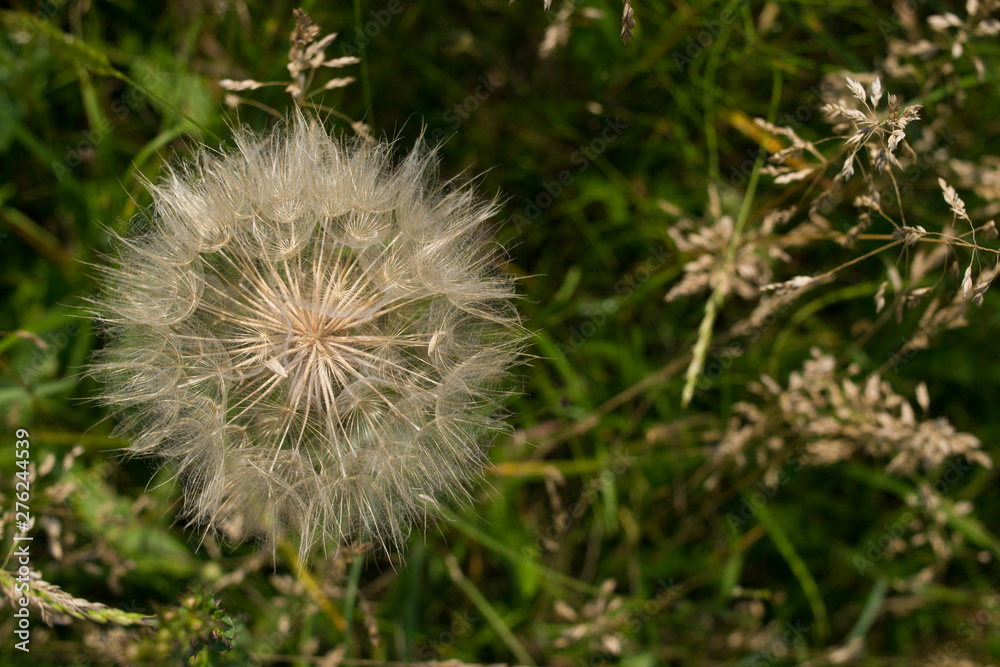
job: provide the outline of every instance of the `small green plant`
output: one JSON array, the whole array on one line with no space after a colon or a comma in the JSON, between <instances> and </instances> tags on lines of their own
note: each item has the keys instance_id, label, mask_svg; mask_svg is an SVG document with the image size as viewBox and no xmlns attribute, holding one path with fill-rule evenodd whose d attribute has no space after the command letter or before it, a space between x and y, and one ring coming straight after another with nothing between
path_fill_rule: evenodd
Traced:
<instances>
[{"instance_id":1,"label":"small green plant","mask_svg":"<svg viewBox=\"0 0 1000 667\"><path fill-rule=\"evenodd\" d=\"M178 665L188 665L192 667L219 667L223 665L234 664L227 661L226 656L232 648L236 632L234 622L224 610L219 607L219 602L204 585L198 585L180 596L176 606L157 606L157 629L142 633L138 639L132 640L112 651L118 664L129 665L161 664L165 661Z\"/></svg>"}]
</instances>

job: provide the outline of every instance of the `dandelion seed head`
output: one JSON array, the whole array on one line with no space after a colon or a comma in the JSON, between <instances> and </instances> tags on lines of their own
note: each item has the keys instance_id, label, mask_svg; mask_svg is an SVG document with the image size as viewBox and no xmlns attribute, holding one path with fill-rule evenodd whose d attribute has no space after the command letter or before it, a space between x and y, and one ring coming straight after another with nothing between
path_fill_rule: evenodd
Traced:
<instances>
[{"instance_id":1,"label":"dandelion seed head","mask_svg":"<svg viewBox=\"0 0 1000 667\"><path fill-rule=\"evenodd\" d=\"M118 418L118 431L131 439L131 454L159 457L183 480L187 516L197 523L236 540L258 535L272 545L298 535L303 556L315 546L363 537L398 546L412 522L443 502L466 499L470 482L482 472L489 435L505 428L497 413L508 392L508 371L521 355L524 335L515 306L512 280L501 270L502 250L492 239L489 227L496 205L479 200L468 187L449 188L437 181L435 154L419 146L397 164L387 143L333 140L318 122L297 116L265 137L239 131L231 153L201 152L192 163L171 169L151 190L154 204L129 235L116 238L116 257L102 270L105 288L92 304L107 341L89 369L103 384L102 400Z\"/></svg>"}]
</instances>

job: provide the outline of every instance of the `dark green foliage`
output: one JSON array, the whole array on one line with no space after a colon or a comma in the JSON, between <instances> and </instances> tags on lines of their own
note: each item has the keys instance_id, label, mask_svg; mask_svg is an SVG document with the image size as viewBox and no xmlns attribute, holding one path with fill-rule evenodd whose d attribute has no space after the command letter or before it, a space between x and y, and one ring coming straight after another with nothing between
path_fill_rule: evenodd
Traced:
<instances>
[{"instance_id":1,"label":"dark green foliage","mask_svg":"<svg viewBox=\"0 0 1000 667\"><path fill-rule=\"evenodd\" d=\"M943 310L961 289L972 250L953 239L970 229L952 215L937 178L956 187L978 232L973 284L997 259L983 228L1000 210L988 167L1000 150L1000 47L995 36L930 30L927 17L951 12L965 25L965 2L636 2L635 37L621 45L621 2L580 3L567 21L568 41L542 60L537 51L564 5L492 0L302 3L324 32L339 31L326 56L363 55L363 62L333 72L359 81L318 95L336 132L352 135L351 118L407 148L420 136L439 143L444 177L479 174L482 193L506 196L499 236L509 250L537 360L522 368L523 393L508 403L516 435L498 441L475 507L414 532L405 551L389 556L358 547L299 567L294 544L261 555L254 544L232 545L176 521L182 492L152 461L124 460L82 367L102 342L80 309L98 285L92 268L110 248L103 224L122 233L150 199L143 184L201 144L220 146L240 123L262 131L292 102L283 85L235 92L245 100L234 111L219 80L285 81L294 3L182 0L160 3L50 0L0 9L0 389L3 549L14 544L15 429L31 432L32 570L72 599L159 618L156 629L53 615L51 628L33 606L31 654L14 649L15 618L0 608L0 664L318 664L324 656L357 665L439 660L560 665L829 664L990 664L999 659L1000 501L997 468L974 463L977 451L999 460L995 351L1000 317L994 287L964 313L966 326L928 326L928 306ZM903 204L863 153L857 159L885 195L882 208L853 247L841 242L860 219L855 200L869 191L861 166L849 181L839 182L845 135L823 120L818 101L840 72L870 85L878 72L885 91L924 109L905 134L918 149L895 174ZM913 429L954 429L945 444L971 433L980 444L932 465L887 472L892 456L876 448L925 442L900 427L902 406L847 404L822 415L839 425L836 439L807 430L827 422L782 406L759 382L766 372L782 396L815 347L836 361L826 392L877 373L913 411ZM706 233L724 215L759 245L749 253L776 283L844 267L750 328L743 327L761 297L713 296L718 280L668 302L664 298L707 252L679 246L677 231ZM759 172L758 157L789 145L752 124L755 117L793 128L831 162L820 176L785 185ZM937 44L935 51L901 58L913 74L890 75L892 41ZM705 362L689 407L681 408L685 375L702 329ZM839 439L851 453L822 465L800 463L811 447ZM814 198L829 190L825 229L800 227ZM926 229L914 246L890 245L903 208L906 225ZM750 424L740 457L721 455L715 445ZM769 211L798 206L791 220L762 233ZM920 275L918 254L947 246L944 258ZM879 314L873 299L895 270L899 276ZM709 300L717 301L712 327L702 327ZM967 180L952 158L977 166ZM927 333L926 350L910 345Z\"/></svg>"}]
</instances>

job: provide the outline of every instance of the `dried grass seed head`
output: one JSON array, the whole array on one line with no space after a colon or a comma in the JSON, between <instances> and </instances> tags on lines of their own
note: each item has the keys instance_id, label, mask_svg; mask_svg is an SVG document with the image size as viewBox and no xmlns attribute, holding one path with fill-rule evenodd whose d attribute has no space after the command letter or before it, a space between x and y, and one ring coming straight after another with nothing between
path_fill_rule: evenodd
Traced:
<instances>
[{"instance_id":1,"label":"dried grass seed head","mask_svg":"<svg viewBox=\"0 0 1000 667\"><path fill-rule=\"evenodd\" d=\"M800 370L791 373L785 387L766 375L751 387L763 400L760 405L742 401L733 405L734 415L723 432L709 434L708 439L714 444L713 460L719 471L724 460L732 460L739 469L753 461L766 468L781 454L782 460L795 451L804 466L825 466L841 461L870 457L886 460L885 469L889 474L908 475L940 466L951 456L963 456L972 463L991 469L993 461L976 436L958 431L945 417L929 418L929 398L926 386L917 392L917 402L925 416L921 420L910 402L900 394L877 372L859 379L860 369L854 366L839 372L835 358L814 348ZM717 484L721 474L717 470L710 478L712 485Z\"/></svg>"},{"instance_id":2,"label":"dried grass seed head","mask_svg":"<svg viewBox=\"0 0 1000 667\"><path fill-rule=\"evenodd\" d=\"M504 427L495 413L506 395L508 368L520 358L524 335L515 307L512 279L500 269L503 250L493 242L488 224L496 205L480 201L468 187L453 188L436 180L436 155L419 146L398 164L392 164L390 144L333 140L319 123L298 115L265 137L238 131L235 151L215 155L204 149L191 164L173 169L152 190L154 204L131 237L116 237L118 260L104 269L105 289L93 303L108 342L92 363L91 373L104 383L102 400L118 416L120 432L133 438L130 453L161 457L184 482L187 514L195 521L235 539L261 535L273 545L281 538L299 535L303 555L317 544L363 536L398 545L413 520L446 499L461 499L484 465L484 435Z\"/></svg>"}]
</instances>

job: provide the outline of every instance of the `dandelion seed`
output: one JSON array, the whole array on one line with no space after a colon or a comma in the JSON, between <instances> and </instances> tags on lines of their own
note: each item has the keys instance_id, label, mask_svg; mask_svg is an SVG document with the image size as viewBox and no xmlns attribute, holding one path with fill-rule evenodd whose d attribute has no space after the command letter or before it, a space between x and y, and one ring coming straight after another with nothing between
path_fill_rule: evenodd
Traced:
<instances>
[{"instance_id":1,"label":"dandelion seed","mask_svg":"<svg viewBox=\"0 0 1000 667\"><path fill-rule=\"evenodd\" d=\"M437 342L444 332L438 331L432 335L428 344L428 355L433 354L437 346Z\"/></svg>"},{"instance_id":2,"label":"dandelion seed","mask_svg":"<svg viewBox=\"0 0 1000 667\"><path fill-rule=\"evenodd\" d=\"M425 494L417 494L417 498L429 504L434 506L436 508L440 507L437 501L433 498Z\"/></svg>"},{"instance_id":3,"label":"dandelion seed","mask_svg":"<svg viewBox=\"0 0 1000 667\"><path fill-rule=\"evenodd\" d=\"M288 374L286 370L276 358L272 358L265 362L265 366L273 372L283 378L287 378Z\"/></svg>"},{"instance_id":4,"label":"dandelion seed","mask_svg":"<svg viewBox=\"0 0 1000 667\"><path fill-rule=\"evenodd\" d=\"M139 233L118 240L118 266L104 269L106 288L93 304L108 343L92 362L91 373L104 383L102 400L119 418L118 433L132 437L131 454L161 458L184 483L185 509L190 519L235 539L260 535L273 546L278 539L299 536L303 556L316 545L368 536L397 546L426 506L468 497L468 483L483 470L487 435L505 427L495 414L506 394L504 377L520 356L524 336L513 301L513 281L498 268L502 253L486 230L495 205L479 202L467 188L450 190L436 183L434 153L419 148L393 168L388 144L334 141L318 123L298 116L265 138L238 133L235 152L217 155L203 151L193 163L152 188L154 204Z\"/></svg>"}]
</instances>

